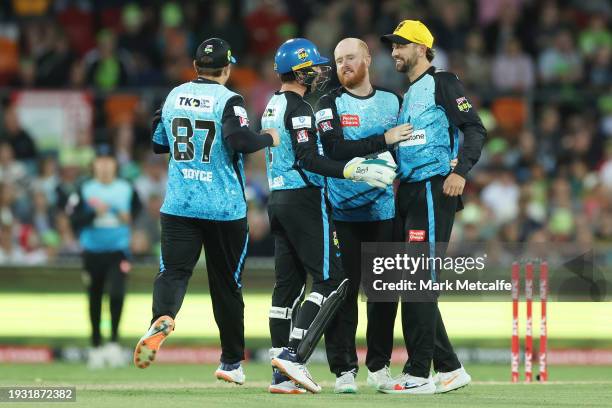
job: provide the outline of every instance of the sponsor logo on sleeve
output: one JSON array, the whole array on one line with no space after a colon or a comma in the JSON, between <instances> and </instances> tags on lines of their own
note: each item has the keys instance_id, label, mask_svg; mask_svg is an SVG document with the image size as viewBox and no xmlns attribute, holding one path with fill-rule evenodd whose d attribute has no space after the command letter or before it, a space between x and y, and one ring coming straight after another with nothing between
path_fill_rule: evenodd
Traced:
<instances>
[{"instance_id":1,"label":"sponsor logo on sleeve","mask_svg":"<svg viewBox=\"0 0 612 408\"><path fill-rule=\"evenodd\" d=\"M297 133L297 142L299 143L303 143L308 141L309 140L308 135L308 131L304 129L305 130L299 130Z\"/></svg>"},{"instance_id":2,"label":"sponsor logo on sleeve","mask_svg":"<svg viewBox=\"0 0 612 408\"><path fill-rule=\"evenodd\" d=\"M214 98L210 96L203 96L184 94L178 94L175 100L175 108L185 109L211 113L213 110Z\"/></svg>"},{"instance_id":3,"label":"sponsor logo on sleeve","mask_svg":"<svg viewBox=\"0 0 612 408\"><path fill-rule=\"evenodd\" d=\"M332 109L330 108L326 108L328 109L323 109L318 111L315 116L316 120L316 124L324 120L331 120L333 117Z\"/></svg>"},{"instance_id":4,"label":"sponsor logo on sleeve","mask_svg":"<svg viewBox=\"0 0 612 408\"><path fill-rule=\"evenodd\" d=\"M330 131L334 129L333 128L330 121L324 121L319 123L319 127L322 132Z\"/></svg>"},{"instance_id":5,"label":"sponsor logo on sleeve","mask_svg":"<svg viewBox=\"0 0 612 408\"><path fill-rule=\"evenodd\" d=\"M399 144L400 147L412 146L419 145L423 145L427 142L425 130L421 129L419 130L414 130L413 132L408 139L401 142Z\"/></svg>"},{"instance_id":6,"label":"sponsor logo on sleeve","mask_svg":"<svg viewBox=\"0 0 612 408\"><path fill-rule=\"evenodd\" d=\"M425 230L409 230L409 242L421 242L425 241Z\"/></svg>"},{"instance_id":7,"label":"sponsor logo on sleeve","mask_svg":"<svg viewBox=\"0 0 612 408\"><path fill-rule=\"evenodd\" d=\"M466 97L461 97L456 99L457 106L460 112L468 112L472 107L472 106L469 102Z\"/></svg>"},{"instance_id":8,"label":"sponsor logo on sleeve","mask_svg":"<svg viewBox=\"0 0 612 408\"><path fill-rule=\"evenodd\" d=\"M246 112L245 108L244 108L240 106L233 106L234 111L235 115L239 117L248 118L247 112Z\"/></svg>"},{"instance_id":9,"label":"sponsor logo on sleeve","mask_svg":"<svg viewBox=\"0 0 612 408\"><path fill-rule=\"evenodd\" d=\"M312 127L312 123L311 118L310 116L302 116L298 117L292 117L292 120L291 118L293 129L310 128Z\"/></svg>"},{"instance_id":10,"label":"sponsor logo on sleeve","mask_svg":"<svg viewBox=\"0 0 612 408\"><path fill-rule=\"evenodd\" d=\"M274 117L276 113L276 108L274 107L270 107L272 108L266 108L266 109L263 115L264 118L270 117Z\"/></svg>"},{"instance_id":11,"label":"sponsor logo on sleeve","mask_svg":"<svg viewBox=\"0 0 612 408\"><path fill-rule=\"evenodd\" d=\"M359 115L348 114L344 114L342 115L341 116L341 123L342 127L359 127L360 125L360 119Z\"/></svg>"}]
</instances>

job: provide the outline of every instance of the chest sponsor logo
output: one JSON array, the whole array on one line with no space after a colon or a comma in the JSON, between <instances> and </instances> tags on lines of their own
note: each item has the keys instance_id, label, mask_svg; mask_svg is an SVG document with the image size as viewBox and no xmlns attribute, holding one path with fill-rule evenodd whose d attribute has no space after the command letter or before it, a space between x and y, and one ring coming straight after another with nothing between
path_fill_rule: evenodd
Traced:
<instances>
[{"instance_id":1,"label":"chest sponsor logo","mask_svg":"<svg viewBox=\"0 0 612 408\"><path fill-rule=\"evenodd\" d=\"M302 116L298 117L292 117L292 120L291 118L293 129L310 128L312 127L312 123L311 118L310 116Z\"/></svg>"},{"instance_id":2,"label":"chest sponsor logo","mask_svg":"<svg viewBox=\"0 0 612 408\"><path fill-rule=\"evenodd\" d=\"M242 117L239 117L240 126L243 127L247 127L249 126L249 122L248 118L244 117L240 116Z\"/></svg>"},{"instance_id":3,"label":"chest sponsor logo","mask_svg":"<svg viewBox=\"0 0 612 408\"><path fill-rule=\"evenodd\" d=\"M315 116L316 118L316 122L318 123L324 120L331 120L333 117L332 109L330 108L326 108L328 109L323 109L318 111Z\"/></svg>"},{"instance_id":4,"label":"chest sponsor logo","mask_svg":"<svg viewBox=\"0 0 612 408\"><path fill-rule=\"evenodd\" d=\"M426 144L426 134L425 130L420 129L422 130L414 130L413 132L408 139L401 142L400 142L399 146L402 147L409 146L422 145Z\"/></svg>"},{"instance_id":5,"label":"chest sponsor logo","mask_svg":"<svg viewBox=\"0 0 612 408\"><path fill-rule=\"evenodd\" d=\"M409 230L409 242L421 242L425 241L425 230Z\"/></svg>"},{"instance_id":6,"label":"chest sponsor logo","mask_svg":"<svg viewBox=\"0 0 612 408\"><path fill-rule=\"evenodd\" d=\"M472 106L469 102L466 97L461 97L456 99L457 106L460 112L468 112L472 107Z\"/></svg>"},{"instance_id":7,"label":"chest sponsor logo","mask_svg":"<svg viewBox=\"0 0 612 408\"><path fill-rule=\"evenodd\" d=\"M308 141L309 140L308 135L308 131L304 129L297 132L297 142L299 143L303 143Z\"/></svg>"},{"instance_id":8,"label":"chest sponsor logo","mask_svg":"<svg viewBox=\"0 0 612 408\"><path fill-rule=\"evenodd\" d=\"M183 94L181 94L176 97L175 104L175 108L179 108L183 109L194 110L201 112L207 112L211 113L213 110L214 98L209 96L202 96Z\"/></svg>"},{"instance_id":9,"label":"chest sponsor logo","mask_svg":"<svg viewBox=\"0 0 612 408\"><path fill-rule=\"evenodd\" d=\"M322 132L330 131L334 129L333 128L330 121L324 121L319 123L319 127Z\"/></svg>"},{"instance_id":10,"label":"chest sponsor logo","mask_svg":"<svg viewBox=\"0 0 612 408\"><path fill-rule=\"evenodd\" d=\"M342 127L359 127L360 125L360 119L359 115L346 114L342 114L344 115L341 115L341 123Z\"/></svg>"}]
</instances>

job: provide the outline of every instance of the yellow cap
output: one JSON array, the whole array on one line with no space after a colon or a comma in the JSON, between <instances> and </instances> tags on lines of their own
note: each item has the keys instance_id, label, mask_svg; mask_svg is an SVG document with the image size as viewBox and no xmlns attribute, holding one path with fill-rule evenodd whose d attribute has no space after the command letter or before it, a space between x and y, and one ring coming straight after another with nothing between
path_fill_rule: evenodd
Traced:
<instances>
[{"instance_id":1,"label":"yellow cap","mask_svg":"<svg viewBox=\"0 0 612 408\"><path fill-rule=\"evenodd\" d=\"M434 37L426 26L421 22L417 20L402 20L396 28L393 33L382 36L381 39L384 42L403 44L413 43L425 45L429 48L433 48Z\"/></svg>"}]
</instances>

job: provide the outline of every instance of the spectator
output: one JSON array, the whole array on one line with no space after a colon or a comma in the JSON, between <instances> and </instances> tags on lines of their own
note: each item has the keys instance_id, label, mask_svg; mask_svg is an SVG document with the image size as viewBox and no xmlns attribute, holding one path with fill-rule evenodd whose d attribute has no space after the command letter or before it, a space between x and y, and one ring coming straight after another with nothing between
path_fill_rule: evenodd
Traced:
<instances>
[{"instance_id":1,"label":"spectator","mask_svg":"<svg viewBox=\"0 0 612 408\"><path fill-rule=\"evenodd\" d=\"M161 64L161 58L159 49L154 30L148 24L147 18L151 19L150 15L152 11L143 5L144 9L139 5L134 3L129 3L124 6L121 16L121 20L124 30L119 36L117 42L119 48L130 53L134 75L135 84L142 85L158 84L162 80L161 74L157 69Z\"/></svg>"},{"instance_id":2,"label":"spectator","mask_svg":"<svg viewBox=\"0 0 612 408\"><path fill-rule=\"evenodd\" d=\"M18 183L20 186L25 187L24 182L26 182L28 177L26 168L23 163L15 160L15 156L13 148L7 141L0 141L0 180L5 183Z\"/></svg>"},{"instance_id":3,"label":"spectator","mask_svg":"<svg viewBox=\"0 0 612 408\"><path fill-rule=\"evenodd\" d=\"M490 55L494 55L504 50L506 44L510 39L515 38L519 40L523 48L533 40L529 29L527 25L521 21L520 6L517 2L510 2L501 8L499 17L495 22L488 25L485 29L483 34L487 42L487 50Z\"/></svg>"},{"instance_id":4,"label":"spectator","mask_svg":"<svg viewBox=\"0 0 612 408\"><path fill-rule=\"evenodd\" d=\"M465 3L454 0L445 0L436 2L437 6L430 26L435 37L435 46L444 49L446 52L459 51L464 49L468 27L464 20L466 12L465 7Z\"/></svg>"},{"instance_id":5,"label":"spectator","mask_svg":"<svg viewBox=\"0 0 612 408\"><path fill-rule=\"evenodd\" d=\"M71 50L68 40L60 28L52 24L44 25L44 32L41 37L42 43L35 57L35 83L37 87L59 88L67 86L70 82L71 71L71 67L75 60L75 56Z\"/></svg>"},{"instance_id":6,"label":"spectator","mask_svg":"<svg viewBox=\"0 0 612 408\"><path fill-rule=\"evenodd\" d=\"M522 51L520 43L517 39L513 38L508 40L503 53L496 56L493 61L492 72L492 78L494 86L501 91L505 91L524 92L529 90L533 87L535 79L533 63L530 57Z\"/></svg>"},{"instance_id":7,"label":"spectator","mask_svg":"<svg viewBox=\"0 0 612 408\"><path fill-rule=\"evenodd\" d=\"M305 32L305 36L316 44L323 55L333 55L333 51L342 34L342 26L337 23L343 11L344 4L340 2L335 2L323 8L320 14L314 16L306 25Z\"/></svg>"},{"instance_id":8,"label":"spectator","mask_svg":"<svg viewBox=\"0 0 612 408\"><path fill-rule=\"evenodd\" d=\"M57 200L57 189L59 182L57 163L56 159L52 156L48 155L39 162L39 171L38 175L33 182L33 187L36 191L40 191L44 193L46 201L50 206L55 207Z\"/></svg>"},{"instance_id":9,"label":"spectator","mask_svg":"<svg viewBox=\"0 0 612 408\"><path fill-rule=\"evenodd\" d=\"M295 26L292 20L287 14L284 6L280 0L259 0L259 6L245 18L245 22L249 35L249 53L252 55L265 56L274 52L278 46L286 39L293 37L295 34Z\"/></svg>"},{"instance_id":10,"label":"spectator","mask_svg":"<svg viewBox=\"0 0 612 408\"><path fill-rule=\"evenodd\" d=\"M513 174L508 170L502 169L497 171L497 177L488 185L484 188L481 194L482 203L492 211L495 218L495 222L500 225L510 221L516 218L518 214L518 204L520 195L520 191Z\"/></svg>"},{"instance_id":11,"label":"spectator","mask_svg":"<svg viewBox=\"0 0 612 408\"><path fill-rule=\"evenodd\" d=\"M562 27L562 24L560 18L560 11L555 1L546 1L542 6L539 15L538 23L535 25L534 36L536 49L539 53L542 50L552 47L555 39Z\"/></svg>"},{"instance_id":12,"label":"spectator","mask_svg":"<svg viewBox=\"0 0 612 408\"><path fill-rule=\"evenodd\" d=\"M587 73L588 83L595 89L602 89L612 85L612 46L602 47L596 50L592 60L587 67Z\"/></svg>"},{"instance_id":13,"label":"spectator","mask_svg":"<svg viewBox=\"0 0 612 408\"><path fill-rule=\"evenodd\" d=\"M146 203L154 196L160 195L163 197L165 193L167 178L166 169L167 165L167 161L163 156L150 153L147 158L143 168L143 172L134 182L134 187L140 200Z\"/></svg>"},{"instance_id":14,"label":"spectator","mask_svg":"<svg viewBox=\"0 0 612 408\"><path fill-rule=\"evenodd\" d=\"M114 89L118 87L127 85L129 78L129 71L127 58L124 53L116 49L116 39L114 34L108 30L103 30L98 33L97 40L97 48L89 52L85 57L83 62L84 78L86 84L105 91Z\"/></svg>"},{"instance_id":15,"label":"spectator","mask_svg":"<svg viewBox=\"0 0 612 408\"><path fill-rule=\"evenodd\" d=\"M560 32L558 36L556 36L554 45L546 49L540 54L538 63L539 75L543 83L548 85L565 84L575 84L582 78L582 60L574 45L574 41L570 32L566 30Z\"/></svg>"},{"instance_id":16,"label":"spectator","mask_svg":"<svg viewBox=\"0 0 612 408\"><path fill-rule=\"evenodd\" d=\"M466 38L466 48L464 60L465 62L465 73L462 79L470 88L482 89L486 85L482 78L490 78L490 62L485 53L485 47L484 40L481 33L478 31L471 31Z\"/></svg>"},{"instance_id":17,"label":"spectator","mask_svg":"<svg viewBox=\"0 0 612 408\"><path fill-rule=\"evenodd\" d=\"M232 51L239 59L246 56L247 46L247 35L242 24L234 24L238 16L231 7L229 0L212 2L210 11L208 24L204 24L198 34L199 39L204 39L214 37L222 38L227 41L231 46Z\"/></svg>"},{"instance_id":18,"label":"spectator","mask_svg":"<svg viewBox=\"0 0 612 408\"><path fill-rule=\"evenodd\" d=\"M590 58L594 56L599 49L604 48L612 48L612 33L607 29L606 16L601 14L598 14L591 17L588 27L580 32L578 40L580 50L585 57Z\"/></svg>"},{"instance_id":19,"label":"spectator","mask_svg":"<svg viewBox=\"0 0 612 408\"><path fill-rule=\"evenodd\" d=\"M4 111L4 128L1 133L3 136L3 140L8 142L12 148L14 154L14 158L18 160L33 160L37 158L37 148L31 136L20 125L16 109L14 105L8 105Z\"/></svg>"},{"instance_id":20,"label":"spectator","mask_svg":"<svg viewBox=\"0 0 612 408\"><path fill-rule=\"evenodd\" d=\"M147 200L142 200L145 204L145 209L139 213L134 222L131 246L133 252L137 255L144 255L151 254L160 255L160 248L159 244L161 236L160 225L160 209L163 202L163 196L154 193L148 196Z\"/></svg>"}]
</instances>

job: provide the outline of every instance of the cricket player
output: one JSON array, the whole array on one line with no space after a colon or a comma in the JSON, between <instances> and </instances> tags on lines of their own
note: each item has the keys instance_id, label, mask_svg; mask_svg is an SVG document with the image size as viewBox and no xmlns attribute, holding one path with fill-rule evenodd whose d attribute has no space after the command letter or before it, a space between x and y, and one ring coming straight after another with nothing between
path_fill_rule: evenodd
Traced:
<instances>
[{"instance_id":1,"label":"cricket player","mask_svg":"<svg viewBox=\"0 0 612 408\"><path fill-rule=\"evenodd\" d=\"M384 160L367 160L358 156L349 161L335 161L321 155L321 146L318 140L313 109L303 98L306 92L325 84L329 60L321 56L316 46L307 39L295 38L282 44L275 55L275 70L279 75L282 85L269 102L262 117L262 128L276 128L280 135L280 145L268 149L266 160L268 180L271 192L268 209L272 232L275 236L275 284L269 318L272 346L270 351L271 363L274 368L270 392L294 394L304 392L303 388L313 393L319 393L321 388L312 378L305 365L307 361L344 298L348 285L342 270L339 244L325 191L325 176L360 181L385 189L395 178L395 165ZM302 305L307 275L311 276L313 281L311 291Z\"/></svg>"},{"instance_id":2,"label":"cricket player","mask_svg":"<svg viewBox=\"0 0 612 408\"><path fill-rule=\"evenodd\" d=\"M250 131L243 98L224 86L231 74L231 65L236 61L227 42L218 38L211 38L201 43L197 49L194 62L197 79L174 88L153 120L153 148L156 153L170 153L167 192L161 210L161 249L160 270L154 282L152 327L139 341L134 351L134 363L143 369L152 362L163 341L174 329L174 319L182 304L189 279L198 260L203 246L206 252L206 265L215 320L219 329L222 352L219 366L214 375L219 379L238 384L244 383L245 379L241 363L244 358L244 306L241 289L241 276L247 251L248 235L244 186L243 153L250 153L279 143L277 130L266 130L259 134Z\"/></svg>"},{"instance_id":3,"label":"cricket player","mask_svg":"<svg viewBox=\"0 0 612 408\"><path fill-rule=\"evenodd\" d=\"M93 163L93 178L83 182L78 191L69 196L66 206L73 228L79 232L79 240L83 251L82 255L85 272L82 277L87 290L89 305L89 314L92 331L91 341L92 347L88 355L88 368L93 369L122 366L127 362L118 343L119 337L119 327L126 291L127 276L131 266L129 260L131 233L131 222L135 213L140 206L136 193L130 183L117 177L118 169L117 162L109 145L98 145L96 149L96 157ZM111 340L103 346L100 327L102 300L105 291L108 291L111 321Z\"/></svg>"},{"instance_id":4,"label":"cricket player","mask_svg":"<svg viewBox=\"0 0 612 408\"><path fill-rule=\"evenodd\" d=\"M357 38L346 38L339 42L334 52L338 78L342 86L323 96L318 102L316 120L325 155L336 160L344 160L357 156L387 152L397 143L409 138L413 131L409 124L396 125L402 98L390 91L372 85L369 78L370 54L366 43ZM364 183L355 183L349 180L329 178L328 182L329 196L340 245L344 270L349 282L346 299L325 333L326 350L330 369L336 376L335 393L354 393L358 390L355 380L358 369L355 338L358 321L358 307L357 300L361 276L361 242L391 242L393 238L393 221L395 214L393 186L383 189L373 188ZM398 303L367 303L368 324L366 336L367 340L366 365L368 369L368 383L376 388L392 379L389 369L393 340L393 332Z\"/></svg>"},{"instance_id":5,"label":"cricket player","mask_svg":"<svg viewBox=\"0 0 612 408\"><path fill-rule=\"evenodd\" d=\"M392 54L398 71L407 75L410 85L404 97L398 123L410 123L413 128L413 137L408 141L400 143L397 150L400 183L397 193L397 211L404 242L429 242L430 256L441 254L435 250L435 242L448 242L456 212L460 207L460 199L468 172L479 159L486 133L477 113L467 98L462 84L454 74L447 72L439 72L430 64L434 57L433 46L434 38L425 25L417 20L403 20L393 33L382 37L383 42L392 43ZM381 387L380 391L387 393L430 394L450 391L467 385L472 380L460 363L448 338L436 300L428 302L402 302L402 320L405 342L410 354L402 375ZM464 132L464 143L459 148L458 131ZM438 280L437 271L431 267L431 279ZM452 169L449 164L457 156L458 164ZM436 374L433 379L430 375L432 360Z\"/></svg>"}]
</instances>

